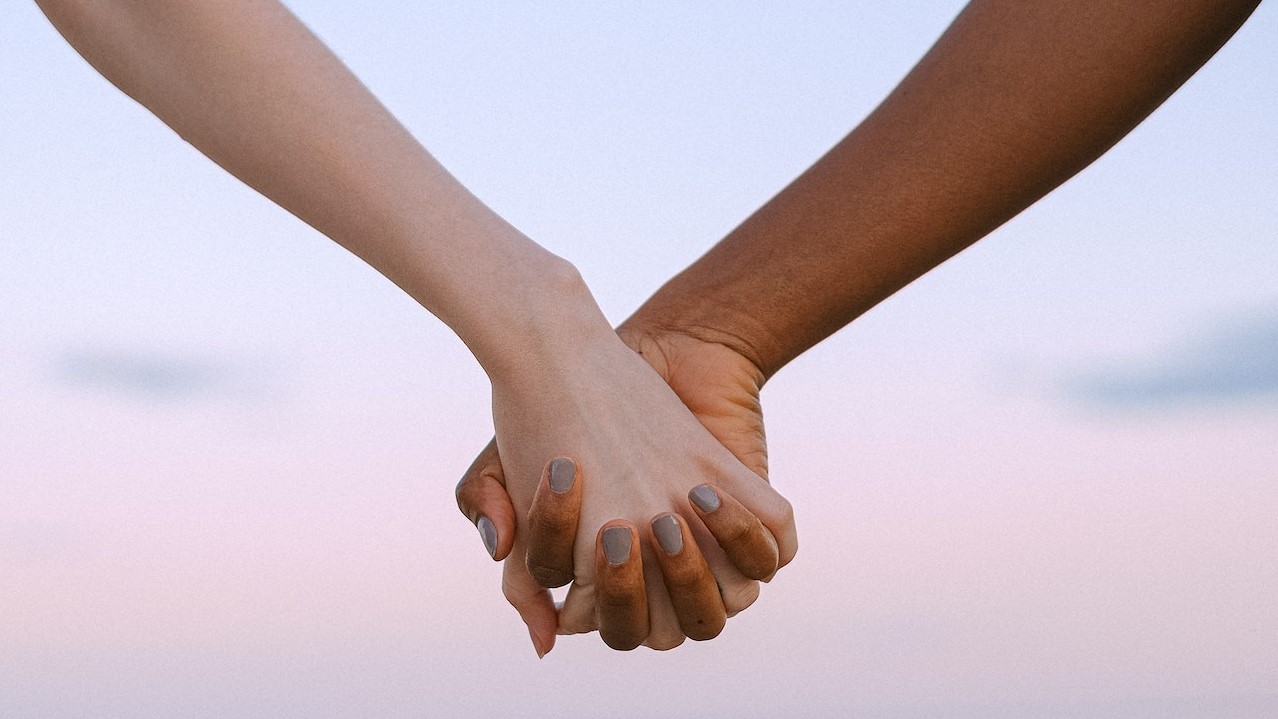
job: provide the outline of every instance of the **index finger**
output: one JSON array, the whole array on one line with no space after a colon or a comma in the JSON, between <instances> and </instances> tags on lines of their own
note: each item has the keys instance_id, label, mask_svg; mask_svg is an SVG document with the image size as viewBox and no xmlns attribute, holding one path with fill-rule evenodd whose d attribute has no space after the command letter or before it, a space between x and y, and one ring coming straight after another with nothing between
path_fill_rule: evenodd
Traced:
<instances>
[{"instance_id":1,"label":"index finger","mask_svg":"<svg viewBox=\"0 0 1278 719\"><path fill-rule=\"evenodd\" d=\"M689 491L688 497L692 507L733 564L744 576L756 580L767 580L777 571L779 564L779 554L777 542L769 529L752 513L723 489L709 484L701 484Z\"/></svg>"},{"instance_id":2,"label":"index finger","mask_svg":"<svg viewBox=\"0 0 1278 719\"><path fill-rule=\"evenodd\" d=\"M574 579L574 560L573 553L582 499L582 487L576 463L568 457L559 457L552 460L544 470L528 514L526 567L541 587L561 587Z\"/></svg>"}]
</instances>

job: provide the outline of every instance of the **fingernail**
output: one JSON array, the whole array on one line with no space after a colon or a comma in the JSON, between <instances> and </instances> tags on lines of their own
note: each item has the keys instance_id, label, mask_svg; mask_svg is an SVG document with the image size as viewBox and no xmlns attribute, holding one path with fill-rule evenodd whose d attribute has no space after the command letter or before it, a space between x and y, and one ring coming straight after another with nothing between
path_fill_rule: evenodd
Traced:
<instances>
[{"instance_id":1,"label":"fingernail","mask_svg":"<svg viewBox=\"0 0 1278 719\"><path fill-rule=\"evenodd\" d=\"M495 557L495 553L498 539L496 527L489 518L485 516L481 516L477 522L476 525L484 545L491 557Z\"/></svg>"},{"instance_id":2,"label":"fingernail","mask_svg":"<svg viewBox=\"0 0 1278 719\"><path fill-rule=\"evenodd\" d=\"M567 492L572 488L575 481L575 464L570 458L555 458L551 463L549 483L551 490L561 495Z\"/></svg>"},{"instance_id":3,"label":"fingernail","mask_svg":"<svg viewBox=\"0 0 1278 719\"><path fill-rule=\"evenodd\" d=\"M693 488L689 493L690 500L702 511L708 513L712 512L718 509L720 505L720 499L714 489L708 485L704 484Z\"/></svg>"},{"instance_id":4,"label":"fingernail","mask_svg":"<svg viewBox=\"0 0 1278 719\"><path fill-rule=\"evenodd\" d=\"M604 530L602 539L604 554L610 565L615 566L623 564L629 557L632 544L631 528L622 526L614 526Z\"/></svg>"},{"instance_id":5,"label":"fingernail","mask_svg":"<svg viewBox=\"0 0 1278 719\"><path fill-rule=\"evenodd\" d=\"M678 521L674 514L665 514L652 521L652 528L661 547L666 554L671 555L679 554L683 546L682 532Z\"/></svg>"}]
</instances>

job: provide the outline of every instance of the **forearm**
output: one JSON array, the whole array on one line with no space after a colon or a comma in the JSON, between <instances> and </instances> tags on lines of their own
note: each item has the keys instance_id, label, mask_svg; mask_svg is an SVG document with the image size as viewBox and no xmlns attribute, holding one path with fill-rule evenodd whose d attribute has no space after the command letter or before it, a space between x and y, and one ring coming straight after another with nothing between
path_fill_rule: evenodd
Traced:
<instances>
[{"instance_id":1,"label":"forearm","mask_svg":"<svg viewBox=\"0 0 1278 719\"><path fill-rule=\"evenodd\" d=\"M584 293L571 267L527 239L474 197L439 165L354 77L337 58L280 4L271 0L190 0L183 2L104 0L39 0L43 10L74 47L99 71L223 168L371 264L456 330L487 366L496 362L497 347L536 326L547 295Z\"/></svg>"},{"instance_id":2,"label":"forearm","mask_svg":"<svg viewBox=\"0 0 1278 719\"><path fill-rule=\"evenodd\" d=\"M727 345L755 363L766 376L927 271L995 229L1092 162L1137 125L1215 53L1246 19L1259 0L1208 0L1117 2L1094 0L974 0L884 102L846 138L703 257L661 289L627 324L675 330Z\"/></svg>"}]
</instances>

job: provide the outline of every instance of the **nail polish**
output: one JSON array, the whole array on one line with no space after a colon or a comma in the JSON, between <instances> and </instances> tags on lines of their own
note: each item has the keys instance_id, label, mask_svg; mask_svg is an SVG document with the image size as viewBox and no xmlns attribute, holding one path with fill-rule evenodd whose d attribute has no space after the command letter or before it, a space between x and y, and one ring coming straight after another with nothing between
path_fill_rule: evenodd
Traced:
<instances>
[{"instance_id":1,"label":"nail polish","mask_svg":"<svg viewBox=\"0 0 1278 719\"><path fill-rule=\"evenodd\" d=\"M570 459L561 457L553 460L550 465L549 478L550 487L555 493L563 494L569 491L574 486L576 472L575 463Z\"/></svg>"},{"instance_id":2,"label":"nail polish","mask_svg":"<svg viewBox=\"0 0 1278 719\"><path fill-rule=\"evenodd\" d=\"M683 547L683 539L680 525L674 514L665 514L652 521L652 529L663 551L668 555L677 555Z\"/></svg>"},{"instance_id":3,"label":"nail polish","mask_svg":"<svg viewBox=\"0 0 1278 719\"><path fill-rule=\"evenodd\" d=\"M613 566L618 566L626 562L630 555L632 542L631 528L622 526L614 526L604 530L602 538L603 550L607 561Z\"/></svg>"},{"instance_id":4,"label":"nail polish","mask_svg":"<svg viewBox=\"0 0 1278 719\"><path fill-rule=\"evenodd\" d=\"M490 556L494 558L498 539L495 526L487 516L481 516L477 522L476 525L484 545Z\"/></svg>"},{"instance_id":5,"label":"nail polish","mask_svg":"<svg viewBox=\"0 0 1278 719\"><path fill-rule=\"evenodd\" d=\"M689 493L689 497L692 503L703 512L709 513L718 509L720 505L720 498L713 488L708 485L704 484L693 488Z\"/></svg>"}]
</instances>

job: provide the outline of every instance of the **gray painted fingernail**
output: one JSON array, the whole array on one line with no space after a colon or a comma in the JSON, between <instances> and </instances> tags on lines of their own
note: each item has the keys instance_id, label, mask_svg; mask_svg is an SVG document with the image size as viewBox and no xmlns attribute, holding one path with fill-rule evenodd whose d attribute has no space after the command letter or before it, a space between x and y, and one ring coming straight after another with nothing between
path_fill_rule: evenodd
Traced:
<instances>
[{"instance_id":1,"label":"gray painted fingernail","mask_svg":"<svg viewBox=\"0 0 1278 719\"><path fill-rule=\"evenodd\" d=\"M652 527L655 535L664 552L669 555L677 555L683 547L682 531L679 523L674 514L665 514L652 521Z\"/></svg>"},{"instance_id":2,"label":"gray painted fingernail","mask_svg":"<svg viewBox=\"0 0 1278 719\"><path fill-rule=\"evenodd\" d=\"M481 516L477 522L476 525L484 545L491 557L495 557L495 553L497 546L497 530L491 520L485 516Z\"/></svg>"},{"instance_id":3,"label":"gray painted fingernail","mask_svg":"<svg viewBox=\"0 0 1278 719\"><path fill-rule=\"evenodd\" d=\"M720 499L714 489L708 485L704 484L694 488L689 492L689 496L692 502L702 511L708 513L712 512L718 509L720 505Z\"/></svg>"},{"instance_id":4,"label":"gray painted fingernail","mask_svg":"<svg viewBox=\"0 0 1278 719\"><path fill-rule=\"evenodd\" d=\"M604 554L610 565L617 566L626 562L630 554L632 543L631 531L628 527L620 526L614 526L604 530L602 539Z\"/></svg>"},{"instance_id":5,"label":"gray painted fingernail","mask_svg":"<svg viewBox=\"0 0 1278 719\"><path fill-rule=\"evenodd\" d=\"M549 483L551 490L561 495L567 492L574 486L576 472L575 464L570 458L555 458L551 463Z\"/></svg>"}]
</instances>

